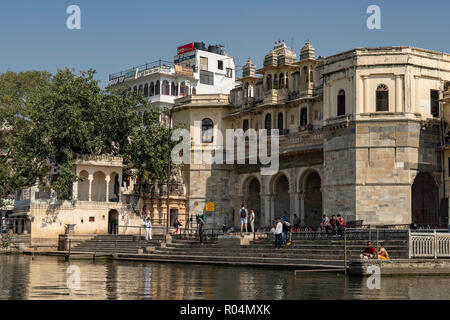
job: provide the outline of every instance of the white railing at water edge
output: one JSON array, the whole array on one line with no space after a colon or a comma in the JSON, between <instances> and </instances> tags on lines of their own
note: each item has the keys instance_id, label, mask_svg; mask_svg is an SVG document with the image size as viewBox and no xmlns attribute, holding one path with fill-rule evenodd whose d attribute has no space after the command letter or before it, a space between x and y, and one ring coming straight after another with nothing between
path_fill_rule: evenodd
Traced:
<instances>
[{"instance_id":1,"label":"white railing at water edge","mask_svg":"<svg viewBox=\"0 0 450 320\"><path fill-rule=\"evenodd\" d=\"M441 258L445 257L450 258L450 233L439 233L435 231L433 233L417 232L410 233L409 240L409 252L410 258L425 258L429 257L434 258Z\"/></svg>"}]
</instances>

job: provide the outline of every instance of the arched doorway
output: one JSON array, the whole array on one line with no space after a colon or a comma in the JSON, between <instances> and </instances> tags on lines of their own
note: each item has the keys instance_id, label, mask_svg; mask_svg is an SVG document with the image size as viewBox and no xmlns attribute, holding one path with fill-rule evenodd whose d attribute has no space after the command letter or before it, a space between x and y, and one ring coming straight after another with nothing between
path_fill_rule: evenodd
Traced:
<instances>
[{"instance_id":1,"label":"arched doorway","mask_svg":"<svg viewBox=\"0 0 450 320\"><path fill-rule=\"evenodd\" d=\"M108 234L118 234L119 228L119 214L117 210L113 209L109 211L108 216Z\"/></svg>"},{"instance_id":2,"label":"arched doorway","mask_svg":"<svg viewBox=\"0 0 450 320\"><path fill-rule=\"evenodd\" d=\"M412 221L420 226L435 226L439 224L439 190L432 176L428 173L421 172L416 177L412 186Z\"/></svg>"},{"instance_id":3,"label":"arched doorway","mask_svg":"<svg viewBox=\"0 0 450 320\"><path fill-rule=\"evenodd\" d=\"M87 171L83 170L84 171L81 171L79 175L82 179L83 180L78 181L78 200L81 201L88 201L89 199L89 183L88 176L89 176Z\"/></svg>"},{"instance_id":4,"label":"arched doorway","mask_svg":"<svg viewBox=\"0 0 450 320\"><path fill-rule=\"evenodd\" d=\"M274 193L275 197L274 198L274 211L275 217L280 217L287 216L290 220L290 206L289 185L289 181L285 175L281 175L275 182Z\"/></svg>"},{"instance_id":5,"label":"arched doorway","mask_svg":"<svg viewBox=\"0 0 450 320\"><path fill-rule=\"evenodd\" d=\"M322 205L321 179L317 172L311 172L306 178L304 185L305 198L304 202L305 208L305 222L306 226L318 227L320 223L323 210Z\"/></svg>"},{"instance_id":6,"label":"arched doorway","mask_svg":"<svg viewBox=\"0 0 450 320\"><path fill-rule=\"evenodd\" d=\"M91 193L91 197L92 201L106 202L106 177L104 173L100 171L98 171L93 175L93 179Z\"/></svg>"},{"instance_id":7,"label":"arched doorway","mask_svg":"<svg viewBox=\"0 0 450 320\"><path fill-rule=\"evenodd\" d=\"M246 192L246 205L249 212L253 209L255 213L255 229L259 226L264 226L264 220L261 214L260 188L260 184L257 178L253 177L248 184L248 186Z\"/></svg>"}]
</instances>

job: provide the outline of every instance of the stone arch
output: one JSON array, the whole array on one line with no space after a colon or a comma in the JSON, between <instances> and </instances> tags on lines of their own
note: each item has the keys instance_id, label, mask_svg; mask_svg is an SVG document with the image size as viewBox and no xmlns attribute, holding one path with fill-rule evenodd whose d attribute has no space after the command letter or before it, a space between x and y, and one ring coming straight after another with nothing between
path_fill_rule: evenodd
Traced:
<instances>
[{"instance_id":1,"label":"stone arch","mask_svg":"<svg viewBox=\"0 0 450 320\"><path fill-rule=\"evenodd\" d=\"M308 169L299 176L299 186L298 190L301 195L301 201L303 201L303 211L302 213L303 221L306 226L315 227L315 228L319 226L323 212L322 182L323 181L322 177L318 171L313 169Z\"/></svg>"},{"instance_id":2,"label":"stone arch","mask_svg":"<svg viewBox=\"0 0 450 320\"><path fill-rule=\"evenodd\" d=\"M119 228L119 212L115 209L113 209L108 212L108 234L118 234Z\"/></svg>"},{"instance_id":3,"label":"stone arch","mask_svg":"<svg viewBox=\"0 0 450 320\"><path fill-rule=\"evenodd\" d=\"M77 197L79 201L88 201L89 199L89 174L86 170L82 170L79 174L79 176L83 179L78 181L78 193Z\"/></svg>"},{"instance_id":4,"label":"stone arch","mask_svg":"<svg viewBox=\"0 0 450 320\"><path fill-rule=\"evenodd\" d=\"M105 173L101 171L98 171L94 173L93 178L91 190L91 200L94 201L99 201L101 202L106 201L106 177Z\"/></svg>"},{"instance_id":5,"label":"stone arch","mask_svg":"<svg viewBox=\"0 0 450 320\"><path fill-rule=\"evenodd\" d=\"M285 216L289 217L291 212L290 203L290 185L289 176L286 172L281 172L275 176L272 180L271 187L270 189L273 196L273 208L275 217L278 216Z\"/></svg>"},{"instance_id":6,"label":"stone arch","mask_svg":"<svg viewBox=\"0 0 450 320\"><path fill-rule=\"evenodd\" d=\"M242 186L243 198L244 203L249 212L253 209L255 213L255 225L263 226L265 220L263 216L261 203L262 185L261 181L258 177L254 175L249 175L244 181Z\"/></svg>"},{"instance_id":7,"label":"stone arch","mask_svg":"<svg viewBox=\"0 0 450 320\"><path fill-rule=\"evenodd\" d=\"M108 196L110 201L117 202L119 201L120 190L120 186L121 182L120 179L120 175L116 172L112 172L110 175L110 180L109 185Z\"/></svg>"},{"instance_id":8,"label":"stone arch","mask_svg":"<svg viewBox=\"0 0 450 320\"><path fill-rule=\"evenodd\" d=\"M433 176L429 173L419 172L416 176L411 187L411 221L421 226L435 226L439 225L439 188L437 183Z\"/></svg>"}]
</instances>

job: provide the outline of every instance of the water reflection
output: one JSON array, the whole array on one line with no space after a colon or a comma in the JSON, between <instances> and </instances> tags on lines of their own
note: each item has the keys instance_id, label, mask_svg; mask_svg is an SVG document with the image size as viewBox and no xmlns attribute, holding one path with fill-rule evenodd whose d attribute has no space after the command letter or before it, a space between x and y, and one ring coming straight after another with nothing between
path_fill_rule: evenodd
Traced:
<instances>
[{"instance_id":1,"label":"water reflection","mask_svg":"<svg viewBox=\"0 0 450 320\"><path fill-rule=\"evenodd\" d=\"M151 299L162 300L185 299L238 299L242 300L261 299L368 299L450 299L450 277L382 277L380 290L368 290L365 278L348 278L341 274L331 273L306 273L294 275L292 271L269 270L258 268L213 266L182 264L166 264L117 261L81 261L72 260L71 264L76 265L80 268L80 288L76 290L68 289L66 283L69 275L66 271L70 264L63 260L51 257L32 257L14 255L8 256L0 255L0 299Z\"/></svg>"}]
</instances>

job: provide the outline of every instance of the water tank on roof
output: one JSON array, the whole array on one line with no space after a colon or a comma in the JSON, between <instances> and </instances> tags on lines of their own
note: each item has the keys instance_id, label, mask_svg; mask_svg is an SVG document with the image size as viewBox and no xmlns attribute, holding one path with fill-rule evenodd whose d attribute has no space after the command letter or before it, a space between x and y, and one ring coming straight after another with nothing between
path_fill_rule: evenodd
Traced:
<instances>
[{"instance_id":1,"label":"water tank on roof","mask_svg":"<svg viewBox=\"0 0 450 320\"><path fill-rule=\"evenodd\" d=\"M223 46L219 45L211 45L208 47L208 51L216 54L223 54Z\"/></svg>"},{"instance_id":2,"label":"water tank on roof","mask_svg":"<svg viewBox=\"0 0 450 320\"><path fill-rule=\"evenodd\" d=\"M200 50L207 51L206 48L206 46L204 42L194 42L194 49Z\"/></svg>"}]
</instances>

